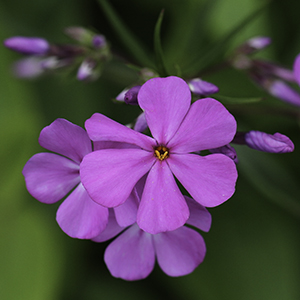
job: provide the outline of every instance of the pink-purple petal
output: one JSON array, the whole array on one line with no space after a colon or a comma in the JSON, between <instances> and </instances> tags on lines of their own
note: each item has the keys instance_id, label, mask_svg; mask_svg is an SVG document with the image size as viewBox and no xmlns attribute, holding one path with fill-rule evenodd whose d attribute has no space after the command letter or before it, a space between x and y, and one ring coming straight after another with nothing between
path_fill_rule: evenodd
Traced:
<instances>
[{"instance_id":1,"label":"pink-purple petal","mask_svg":"<svg viewBox=\"0 0 300 300\"><path fill-rule=\"evenodd\" d=\"M85 122L85 126L89 136L91 140L99 142L100 141L104 141L121 142L126 143L133 144L149 151L153 151L153 146L155 146L155 141L150 137L133 130L99 113L95 113L92 117Z\"/></svg>"},{"instance_id":2,"label":"pink-purple petal","mask_svg":"<svg viewBox=\"0 0 300 300\"><path fill-rule=\"evenodd\" d=\"M46 149L58 153L67 157L73 160L78 163L80 163L83 157L88 153L92 151L91 142L85 130L82 128L64 119L57 119L42 130L40 134L39 141L40 145Z\"/></svg>"},{"instance_id":3,"label":"pink-purple petal","mask_svg":"<svg viewBox=\"0 0 300 300\"><path fill-rule=\"evenodd\" d=\"M201 235L193 229L184 226L174 231L162 233L153 236L153 240L156 252L157 260L161 268L167 275L176 277L186 275L192 272L203 260L205 256L206 252L206 248L205 243Z\"/></svg>"},{"instance_id":4,"label":"pink-purple petal","mask_svg":"<svg viewBox=\"0 0 300 300\"><path fill-rule=\"evenodd\" d=\"M170 76L166 78L154 78L147 81L141 88L138 95L138 100L140 107L144 110L148 126L153 136L159 144L165 144L170 140L177 130L188 110L191 102L191 93L188 86L185 81L177 77Z\"/></svg>"},{"instance_id":5,"label":"pink-purple petal","mask_svg":"<svg viewBox=\"0 0 300 300\"><path fill-rule=\"evenodd\" d=\"M193 199L189 197L185 196L185 199L189 208L190 214L189 218L186 223L195 227L207 233L210 229L212 220L211 215L206 208L197 202Z\"/></svg>"},{"instance_id":6,"label":"pink-purple petal","mask_svg":"<svg viewBox=\"0 0 300 300\"><path fill-rule=\"evenodd\" d=\"M166 161L157 161L151 169L148 175L139 207L137 217L137 222L140 228L147 232L154 234L161 232L174 230L183 225L189 217L189 212L188 207L182 194L179 189Z\"/></svg>"},{"instance_id":7,"label":"pink-purple petal","mask_svg":"<svg viewBox=\"0 0 300 300\"><path fill-rule=\"evenodd\" d=\"M155 159L153 153L139 149L106 149L95 151L85 156L80 166L80 172L81 180L91 198L98 203L107 207L115 207L121 205L128 198L136 183L143 175L149 171Z\"/></svg>"},{"instance_id":8,"label":"pink-purple petal","mask_svg":"<svg viewBox=\"0 0 300 300\"><path fill-rule=\"evenodd\" d=\"M139 202L138 196L135 188L134 188L131 193L127 200L121 205L117 207L114 208L115 216L117 223L122 227L126 227L136 222L136 219Z\"/></svg>"},{"instance_id":9,"label":"pink-purple petal","mask_svg":"<svg viewBox=\"0 0 300 300\"><path fill-rule=\"evenodd\" d=\"M170 141L168 145L172 153L185 153L221 147L229 143L233 138L236 132L236 122L234 118L221 103L211 98L205 98L197 101L191 105L190 109L183 122L174 136Z\"/></svg>"},{"instance_id":10,"label":"pink-purple petal","mask_svg":"<svg viewBox=\"0 0 300 300\"><path fill-rule=\"evenodd\" d=\"M120 226L117 222L115 216L114 209L110 208L109 211L108 221L107 225L103 231L97 236L91 239L95 242L103 242L108 240L114 237L124 230L125 228Z\"/></svg>"},{"instance_id":11,"label":"pink-purple petal","mask_svg":"<svg viewBox=\"0 0 300 300\"><path fill-rule=\"evenodd\" d=\"M155 253L151 235L141 230L137 225L133 225L127 230L115 239L107 248L104 255L105 262L112 276L126 280L137 280L145 278L150 274L153 269L155 262Z\"/></svg>"},{"instance_id":12,"label":"pink-purple petal","mask_svg":"<svg viewBox=\"0 0 300 300\"><path fill-rule=\"evenodd\" d=\"M206 207L213 207L219 205L224 202L232 196L235 190L235 185L237 177L237 172L235 163L228 157L222 154L212 154L203 157L195 154L172 154L168 159L169 166L173 173L176 177L190 194L194 200Z\"/></svg>"},{"instance_id":13,"label":"pink-purple petal","mask_svg":"<svg viewBox=\"0 0 300 300\"><path fill-rule=\"evenodd\" d=\"M38 153L29 159L29 160L24 167L22 172L25 178L26 186L30 194L35 198L41 202L49 204L54 203L60 200L80 182L79 169L79 165L64 157L51 153Z\"/></svg>"},{"instance_id":14,"label":"pink-purple petal","mask_svg":"<svg viewBox=\"0 0 300 300\"><path fill-rule=\"evenodd\" d=\"M58 209L56 218L59 225L64 232L71 237L75 238L84 239L90 239L100 234L105 228L107 224L108 220L108 209L94 202L89 196L81 183L77 187L63 202Z\"/></svg>"}]
</instances>

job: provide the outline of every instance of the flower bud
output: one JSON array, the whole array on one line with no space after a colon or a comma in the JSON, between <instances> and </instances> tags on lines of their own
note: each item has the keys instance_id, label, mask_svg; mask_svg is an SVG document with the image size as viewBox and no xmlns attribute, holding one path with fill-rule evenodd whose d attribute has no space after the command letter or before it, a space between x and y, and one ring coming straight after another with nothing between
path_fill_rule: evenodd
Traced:
<instances>
[{"instance_id":1,"label":"flower bud","mask_svg":"<svg viewBox=\"0 0 300 300\"><path fill-rule=\"evenodd\" d=\"M139 91L141 87L142 86L138 85L131 88L125 93L124 100L126 104L134 105L138 105L138 103L137 96Z\"/></svg>"},{"instance_id":2,"label":"flower bud","mask_svg":"<svg viewBox=\"0 0 300 300\"><path fill-rule=\"evenodd\" d=\"M20 60L16 61L13 65L12 69L14 76L18 77L19 78L24 78L28 79L35 78L41 75L44 71L44 70L42 66L42 59L39 57L32 56L30 57L26 57Z\"/></svg>"},{"instance_id":3,"label":"flower bud","mask_svg":"<svg viewBox=\"0 0 300 300\"><path fill-rule=\"evenodd\" d=\"M3 44L8 48L15 51L23 54L32 55L42 55L46 53L49 49L49 43L44 39L36 37L26 37L17 36L6 39Z\"/></svg>"},{"instance_id":4,"label":"flower bud","mask_svg":"<svg viewBox=\"0 0 300 300\"><path fill-rule=\"evenodd\" d=\"M208 150L212 153L220 153L225 155L232 159L235 163L239 163L238 162L237 154L235 150L231 145L228 144L224 146L218 148L210 149Z\"/></svg>"},{"instance_id":5,"label":"flower bud","mask_svg":"<svg viewBox=\"0 0 300 300\"><path fill-rule=\"evenodd\" d=\"M99 49L104 48L106 45L106 40L104 36L102 35L95 35L92 40L92 45L93 43L94 48Z\"/></svg>"},{"instance_id":6,"label":"flower bud","mask_svg":"<svg viewBox=\"0 0 300 300\"><path fill-rule=\"evenodd\" d=\"M236 136L233 141L234 143L241 144L245 144L249 147L253 149L265 152L274 153L286 153L294 151L294 145L292 141L286 136L280 133L270 134L264 132L258 131L250 131L248 132L238 132Z\"/></svg>"},{"instance_id":7,"label":"flower bud","mask_svg":"<svg viewBox=\"0 0 300 300\"><path fill-rule=\"evenodd\" d=\"M144 112L140 114L137 119L133 129L136 131L141 132L142 132L147 129L148 125L146 119L145 114Z\"/></svg>"},{"instance_id":8,"label":"flower bud","mask_svg":"<svg viewBox=\"0 0 300 300\"><path fill-rule=\"evenodd\" d=\"M78 70L77 75L77 79L81 81L90 80L94 80L99 77L98 76L99 74L96 69L96 62L93 60L89 59L85 59L81 64Z\"/></svg>"},{"instance_id":9,"label":"flower bud","mask_svg":"<svg viewBox=\"0 0 300 300\"><path fill-rule=\"evenodd\" d=\"M218 92L219 90L219 88L213 84L209 82L203 80L199 78L196 78L192 79L187 82L189 86L192 93L202 96L207 96Z\"/></svg>"},{"instance_id":10,"label":"flower bud","mask_svg":"<svg viewBox=\"0 0 300 300\"><path fill-rule=\"evenodd\" d=\"M271 95L291 104L298 106L300 106L300 94L297 92L287 84L284 82L280 80L274 80L268 85L267 89Z\"/></svg>"}]
</instances>

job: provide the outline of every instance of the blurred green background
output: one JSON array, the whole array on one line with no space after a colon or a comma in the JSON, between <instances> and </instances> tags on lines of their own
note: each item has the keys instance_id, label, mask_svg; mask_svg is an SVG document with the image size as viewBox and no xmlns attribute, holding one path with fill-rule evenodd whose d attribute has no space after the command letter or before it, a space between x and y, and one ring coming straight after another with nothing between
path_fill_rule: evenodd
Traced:
<instances>
[{"instance_id":1,"label":"blurred green background","mask_svg":"<svg viewBox=\"0 0 300 300\"><path fill-rule=\"evenodd\" d=\"M238 121L239 130L259 130L271 133L280 132L289 136L295 144L295 152L288 154L265 154L241 146L237 148L240 162L238 166L239 176L236 193L230 200L219 207L210 209L213 218L212 231L203 235L207 245L207 254L204 262L190 275L179 278L168 277L156 266L154 271L147 279L136 282L128 282L111 277L103 261L103 255L106 245L68 238L55 223L55 213L59 204L49 205L41 204L30 196L26 190L21 171L27 160L34 154L43 150L38 144L39 131L57 118L65 118L81 126L96 110L126 125L138 115L138 109L113 104L110 100L128 85L134 83L136 78L131 70L112 64L97 82L86 84L69 77L49 76L33 81L16 79L11 75L10 65L21 56L0 46L0 120L1 124L0 239L0 299L6 300L115 299L140 299L267 300L300 300L300 271L299 267L300 247L299 224L300 217L299 156L300 142L298 116L299 110L267 95L248 80L246 76L233 70L224 70L215 74L207 74L204 78L218 85L222 94L230 96L266 96L262 104L233 106L228 107ZM110 2L126 23L151 53L153 42L153 30L160 11L165 7L165 16L162 29L163 45L166 60L169 64L176 63L184 68L200 55L207 44L216 41L263 3L258 0L210 0L160 1L114 0ZM99 30L111 41L114 50L121 53L124 49L96 1L75 1L1 0L0 5L0 40L14 35L37 36L45 37L51 42L69 42L62 32L63 28L72 25L85 26ZM273 45L263 52L262 56L291 68L295 57L300 51L300 23L299 18L300 4L298 0L275 0L246 29L241 31L230 43L229 50L254 35L267 35L272 37Z\"/></svg>"}]
</instances>

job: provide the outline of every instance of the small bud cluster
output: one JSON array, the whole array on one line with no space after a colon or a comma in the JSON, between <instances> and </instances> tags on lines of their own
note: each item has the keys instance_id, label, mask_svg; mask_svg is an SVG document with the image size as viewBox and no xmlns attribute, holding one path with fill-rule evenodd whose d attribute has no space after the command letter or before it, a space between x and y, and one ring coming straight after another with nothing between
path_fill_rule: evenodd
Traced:
<instances>
[{"instance_id":1,"label":"small bud cluster","mask_svg":"<svg viewBox=\"0 0 300 300\"><path fill-rule=\"evenodd\" d=\"M13 67L13 71L15 76L23 78L34 78L50 71L54 72L69 67L69 69L77 68L77 79L81 81L92 81L97 79L101 73L104 63L110 59L110 52L109 47L104 36L90 31L81 27L69 27L64 30L68 36L77 42L76 44L51 44L45 39L37 37L30 37L16 36L9 38L4 41L4 46L12 50L27 56L16 62Z\"/></svg>"}]
</instances>

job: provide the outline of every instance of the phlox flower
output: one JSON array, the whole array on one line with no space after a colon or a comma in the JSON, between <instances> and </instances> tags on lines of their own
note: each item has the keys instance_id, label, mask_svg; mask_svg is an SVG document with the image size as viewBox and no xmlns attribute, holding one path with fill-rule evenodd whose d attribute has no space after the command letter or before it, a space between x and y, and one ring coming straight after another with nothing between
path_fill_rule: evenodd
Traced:
<instances>
[{"instance_id":1,"label":"phlox flower","mask_svg":"<svg viewBox=\"0 0 300 300\"><path fill-rule=\"evenodd\" d=\"M174 175L195 201L206 207L213 207L222 203L231 197L234 192L237 175L235 164L230 158L220 153L203 156L194 153L203 150L217 148L228 144L234 137L236 130L236 122L234 118L219 101L206 97L191 104L191 93L185 81L173 76L165 78L154 78L147 81L140 89L138 95L138 103L144 111L146 120L153 137L142 134L116 122L99 113L94 114L85 124L87 132L91 140L98 142L105 141L117 142L120 146L113 149L101 149L90 153L85 156L81 164L80 171L81 180L91 198L96 202L107 207L116 207L124 203L141 177L147 175L144 189L138 209L137 216L137 224L143 230L152 234L174 230L184 225L189 217L189 208L175 180Z\"/></svg>"},{"instance_id":2,"label":"phlox flower","mask_svg":"<svg viewBox=\"0 0 300 300\"><path fill-rule=\"evenodd\" d=\"M104 255L105 262L109 270L114 277L121 278L127 280L137 280L145 278L150 274L154 267L156 259L162 270L169 276L182 276L191 273L204 259L206 252L206 248L204 240L200 234L195 230L189 227L183 226L173 231L164 232L156 234L151 234L141 230L137 224L134 224L128 228L119 226L115 218L114 211L110 208L109 221L107 227L99 236L92 239L96 242L103 242L112 238L122 232L107 248ZM195 227L203 231L208 232L211 225L211 214L202 206L189 197L184 197L190 209L190 215L187 224Z\"/></svg>"},{"instance_id":3,"label":"phlox flower","mask_svg":"<svg viewBox=\"0 0 300 300\"><path fill-rule=\"evenodd\" d=\"M41 202L49 204L55 203L69 194L58 208L56 218L59 225L64 232L70 236L76 238L89 239L95 237L106 227L108 220L108 209L94 202L87 193L80 180L79 172L80 164L84 156L92 151L92 144L85 130L82 128L64 119L58 119L42 130L39 137L39 143L44 148L57 153L39 153L30 158L24 167L23 172L27 188L30 194ZM137 200L131 194L127 202L114 211L121 226L127 226L135 222L136 218L136 208L131 206ZM95 148L105 146L102 142L98 145L94 145Z\"/></svg>"}]
</instances>

